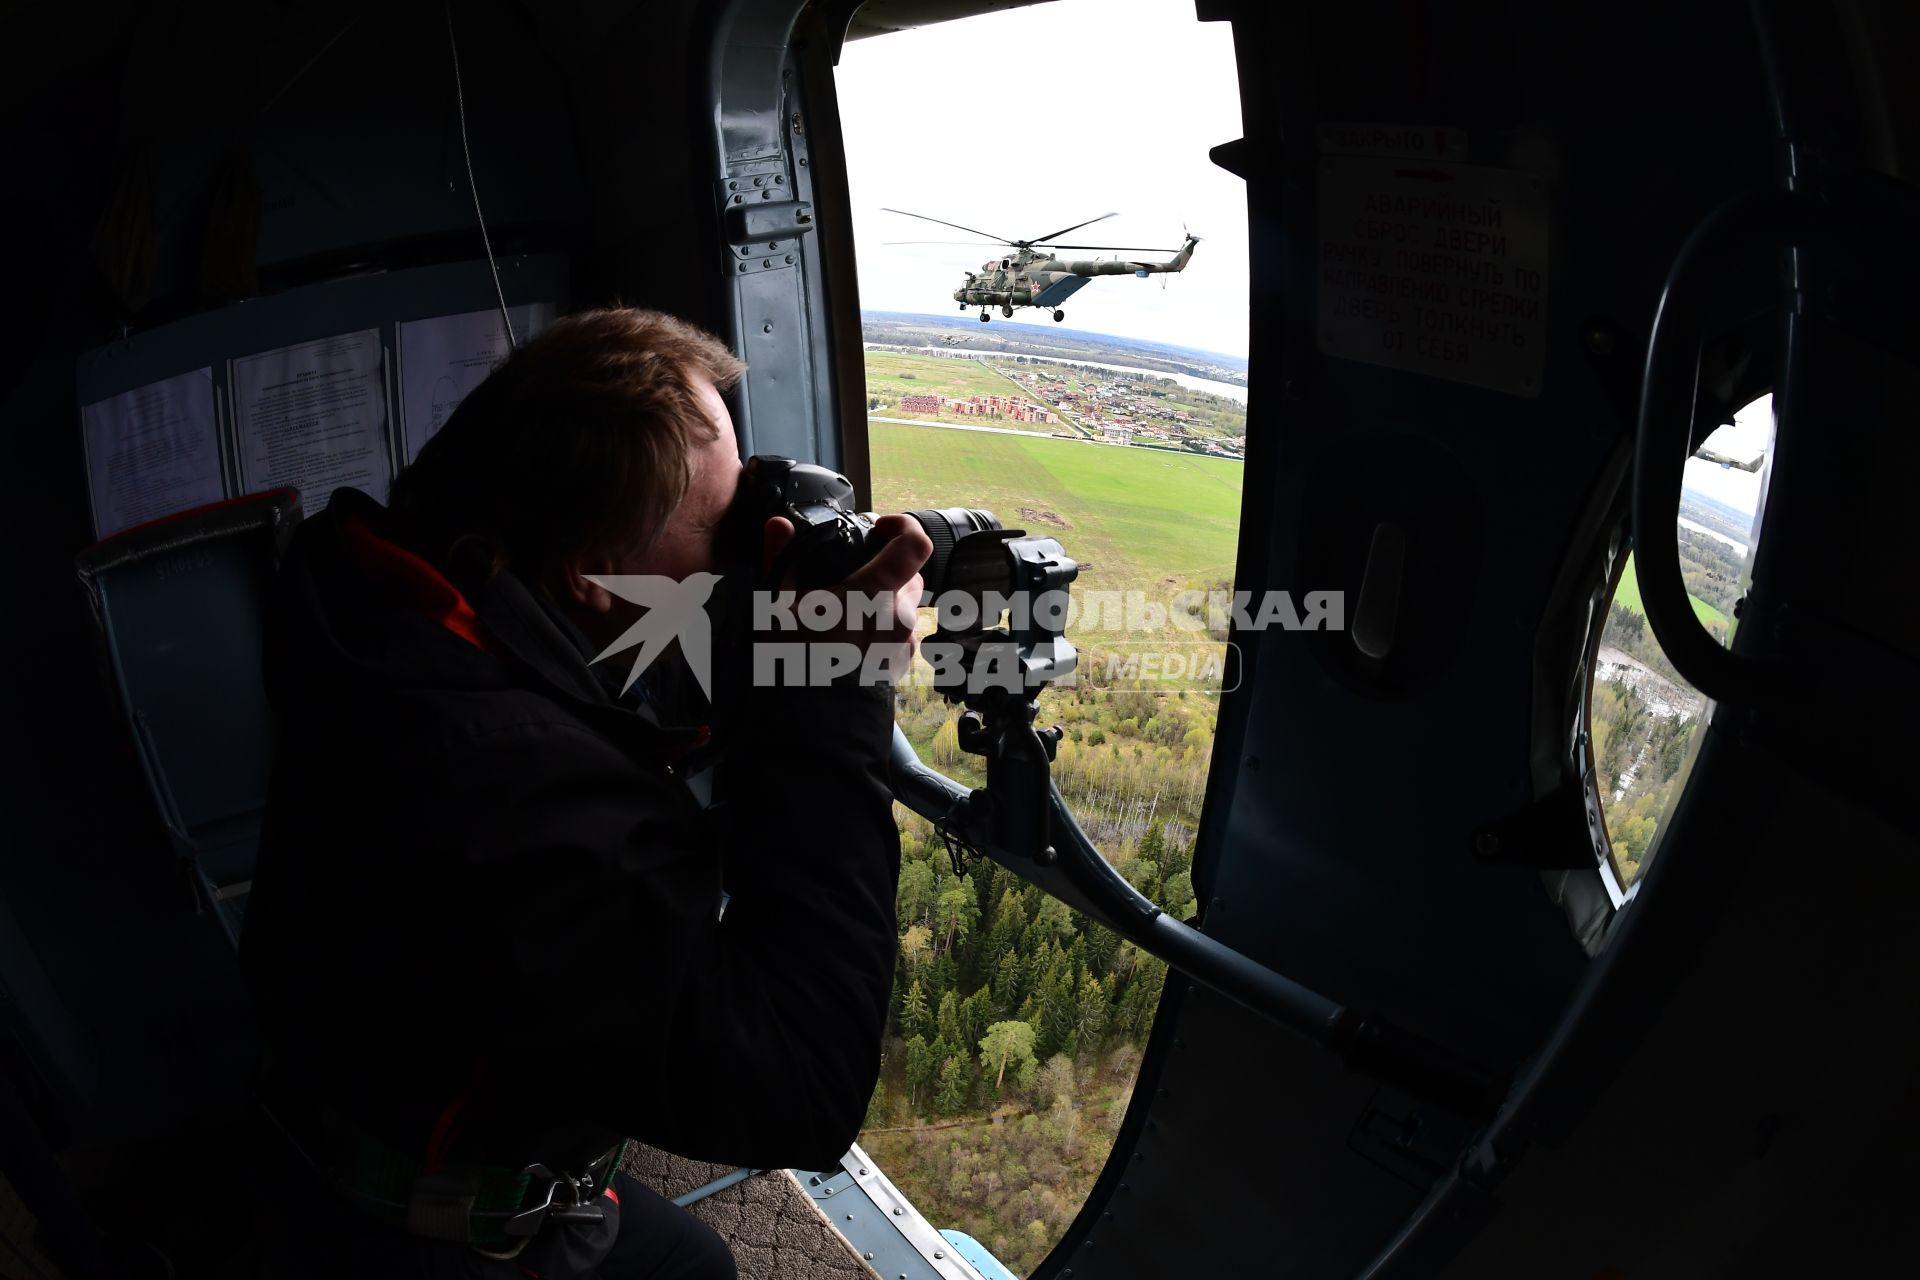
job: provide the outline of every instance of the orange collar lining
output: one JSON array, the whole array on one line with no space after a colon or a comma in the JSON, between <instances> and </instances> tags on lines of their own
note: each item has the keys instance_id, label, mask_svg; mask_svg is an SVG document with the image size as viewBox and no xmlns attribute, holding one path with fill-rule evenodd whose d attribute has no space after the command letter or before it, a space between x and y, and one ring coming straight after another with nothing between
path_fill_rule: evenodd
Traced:
<instances>
[{"instance_id":1,"label":"orange collar lining","mask_svg":"<svg viewBox=\"0 0 1920 1280\"><path fill-rule=\"evenodd\" d=\"M341 526L347 549L361 570L452 633L483 651L493 651L480 627L474 609L459 590L424 559L375 533L356 512L345 513Z\"/></svg>"}]
</instances>

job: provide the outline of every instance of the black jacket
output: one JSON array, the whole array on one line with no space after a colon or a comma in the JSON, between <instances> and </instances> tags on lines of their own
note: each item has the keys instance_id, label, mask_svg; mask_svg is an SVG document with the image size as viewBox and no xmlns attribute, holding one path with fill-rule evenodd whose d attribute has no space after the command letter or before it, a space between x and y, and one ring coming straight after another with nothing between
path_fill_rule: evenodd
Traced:
<instances>
[{"instance_id":1,"label":"black jacket","mask_svg":"<svg viewBox=\"0 0 1920 1280\"><path fill-rule=\"evenodd\" d=\"M695 1158L759 1167L826 1167L853 1142L875 1080L894 960L898 843L885 776L892 703L886 691L846 688L753 690L738 740L725 743L728 802L704 810L684 783L688 735L664 729L612 697L582 636L509 573L455 587L380 535L386 513L358 491L344 490L299 533L278 581L268 624L268 676L280 729L261 853L241 950L264 1035L267 1094L296 1118L331 1110L412 1155L495 1163L577 1164L627 1136Z\"/></svg>"}]
</instances>

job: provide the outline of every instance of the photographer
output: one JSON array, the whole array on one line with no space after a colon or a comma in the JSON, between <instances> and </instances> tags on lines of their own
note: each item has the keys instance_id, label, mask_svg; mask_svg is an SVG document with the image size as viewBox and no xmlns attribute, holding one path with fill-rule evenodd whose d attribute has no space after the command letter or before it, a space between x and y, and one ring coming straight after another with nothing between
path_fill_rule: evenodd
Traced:
<instances>
[{"instance_id":1,"label":"photographer","mask_svg":"<svg viewBox=\"0 0 1920 1280\"><path fill-rule=\"evenodd\" d=\"M519 350L468 398L394 485L390 510L346 489L301 530L277 586L267 649L280 738L243 958L262 1022L262 1098L304 1172L282 1222L278 1265L292 1275L732 1276L732 1258L709 1228L612 1169L629 1137L699 1159L758 1167L828 1167L852 1144L875 1081L893 969L898 845L885 774L892 706L890 687L749 688L716 734L624 689L631 655L595 662L642 613L597 579L636 574L697 586L722 569L721 538L745 495L733 426L720 394L745 367L712 337L661 314L622 309L571 315ZM895 613L850 633L858 644L908 653L929 540L909 519L890 516L875 529L886 544L836 591L894 594ZM794 535L785 519L756 530L762 571ZM713 804L698 774L717 752L724 786Z\"/></svg>"}]
</instances>

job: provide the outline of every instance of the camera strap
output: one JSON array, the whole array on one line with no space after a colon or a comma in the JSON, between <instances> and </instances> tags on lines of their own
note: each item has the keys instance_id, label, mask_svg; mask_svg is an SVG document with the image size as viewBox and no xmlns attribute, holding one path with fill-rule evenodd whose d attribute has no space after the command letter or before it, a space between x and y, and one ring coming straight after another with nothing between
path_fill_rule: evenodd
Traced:
<instances>
[{"instance_id":1,"label":"camera strap","mask_svg":"<svg viewBox=\"0 0 1920 1280\"><path fill-rule=\"evenodd\" d=\"M970 794L963 794L956 797L946 813L933 823L934 832L941 840L948 854L955 877L964 877L968 872L970 865L981 857L981 853L963 838L955 828L954 821L970 801Z\"/></svg>"}]
</instances>

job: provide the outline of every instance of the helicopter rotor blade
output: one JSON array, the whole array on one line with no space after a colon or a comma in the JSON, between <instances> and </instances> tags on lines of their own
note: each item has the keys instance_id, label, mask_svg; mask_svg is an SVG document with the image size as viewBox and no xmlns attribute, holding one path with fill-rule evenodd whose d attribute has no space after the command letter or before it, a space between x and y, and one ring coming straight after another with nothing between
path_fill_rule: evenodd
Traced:
<instances>
[{"instance_id":1,"label":"helicopter rotor blade","mask_svg":"<svg viewBox=\"0 0 1920 1280\"><path fill-rule=\"evenodd\" d=\"M1117 211L1112 211L1073 225L1024 242L1028 246L1048 242L1055 236L1069 233L1074 230L1117 215Z\"/></svg>"},{"instance_id":2,"label":"helicopter rotor blade","mask_svg":"<svg viewBox=\"0 0 1920 1280\"><path fill-rule=\"evenodd\" d=\"M1123 252L1178 253L1178 249L1116 246L1061 245L1033 246L1057 249L1084 250L1097 250Z\"/></svg>"},{"instance_id":3,"label":"helicopter rotor blade","mask_svg":"<svg viewBox=\"0 0 1920 1280\"><path fill-rule=\"evenodd\" d=\"M887 245L988 245L996 243L987 241L888 241L880 243Z\"/></svg>"},{"instance_id":4,"label":"helicopter rotor blade","mask_svg":"<svg viewBox=\"0 0 1920 1280\"><path fill-rule=\"evenodd\" d=\"M987 232L947 221L892 208L883 207L882 211L890 212L932 222L966 231L972 234L982 236L995 243L1012 245L1018 242L994 236Z\"/></svg>"}]
</instances>

